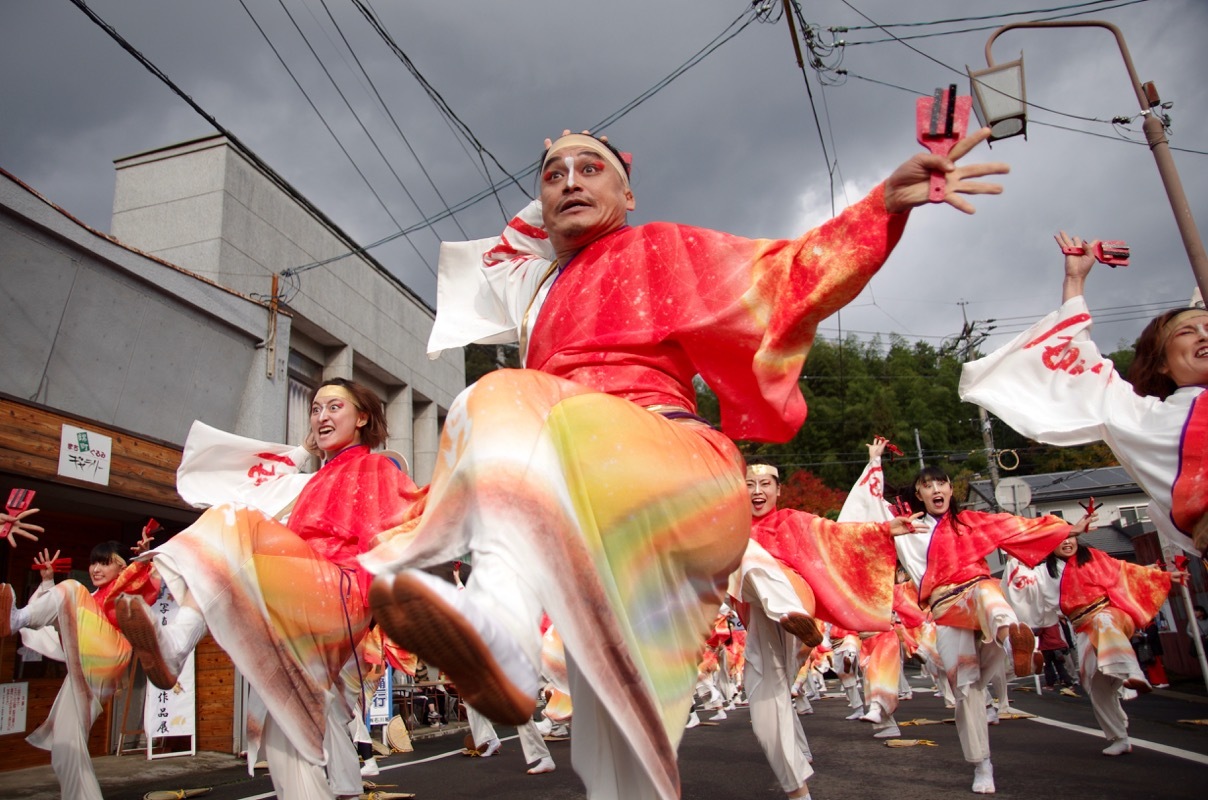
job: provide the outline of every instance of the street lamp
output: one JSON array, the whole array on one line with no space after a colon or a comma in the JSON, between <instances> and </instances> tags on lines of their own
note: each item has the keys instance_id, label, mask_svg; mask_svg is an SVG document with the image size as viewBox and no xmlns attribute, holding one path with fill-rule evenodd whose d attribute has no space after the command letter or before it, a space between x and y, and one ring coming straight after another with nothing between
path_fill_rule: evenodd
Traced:
<instances>
[{"instance_id":1,"label":"street lamp","mask_svg":"<svg viewBox=\"0 0 1208 800\"><path fill-rule=\"evenodd\" d=\"M993 140L1024 134L1026 139L1026 100L1024 86L1022 52L1018 61L995 66L991 53L992 44L1002 33L1015 28L1053 28L1098 27L1110 30L1116 39L1144 118L1143 129L1149 147L1152 151L1201 295L1208 298L1208 259L1171 154L1162 121L1153 109L1161 103L1153 83L1142 85L1139 80L1121 31L1111 23L1090 20L1086 21L1040 21L1012 23L998 28L989 38L985 46L987 69L980 71L967 70L970 77L976 115L982 125L991 127Z\"/></svg>"},{"instance_id":2,"label":"street lamp","mask_svg":"<svg viewBox=\"0 0 1208 800\"><path fill-rule=\"evenodd\" d=\"M986 70L974 71L967 67L967 71L970 78L974 113L982 126L991 128L990 142L1022 134L1026 140L1027 110L1022 51L1019 60L995 66L991 65Z\"/></svg>"}]
</instances>

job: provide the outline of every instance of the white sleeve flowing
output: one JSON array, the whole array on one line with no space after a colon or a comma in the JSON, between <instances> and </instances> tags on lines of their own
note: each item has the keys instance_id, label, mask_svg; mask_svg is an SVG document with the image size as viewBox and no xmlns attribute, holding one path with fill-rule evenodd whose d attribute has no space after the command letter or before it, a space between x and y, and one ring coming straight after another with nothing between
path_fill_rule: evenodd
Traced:
<instances>
[{"instance_id":1,"label":"white sleeve flowing","mask_svg":"<svg viewBox=\"0 0 1208 800\"><path fill-rule=\"evenodd\" d=\"M1174 482L1178 473L1183 430L1193 400L1204 389L1192 387L1180 389L1165 400L1137 395L1090 339L1092 321L1083 296L1074 297L993 354L964 365L959 390L962 400L984 407L1026 437L1051 445L1070 446L1104 440L1126 471L1151 498L1150 517L1163 540L1194 553L1190 538L1175 527L1170 515Z\"/></svg>"},{"instance_id":2,"label":"white sleeve flowing","mask_svg":"<svg viewBox=\"0 0 1208 800\"><path fill-rule=\"evenodd\" d=\"M518 342L527 311L534 320L547 286L542 287L555 255L543 231L540 201L533 201L511 220L501 236L470 241L442 243L438 260L437 313L427 350L430 359L435 359L445 350L472 344L497 344Z\"/></svg>"},{"instance_id":3,"label":"white sleeve flowing","mask_svg":"<svg viewBox=\"0 0 1208 800\"><path fill-rule=\"evenodd\" d=\"M198 420L193 423L186 439L181 462L177 472L177 491L184 500L195 507L204 508L229 502L246 505L259 509L269 516L282 515L290 508L311 476L299 470L311 457L303 447L261 441L220 430Z\"/></svg>"},{"instance_id":4,"label":"white sleeve flowing","mask_svg":"<svg viewBox=\"0 0 1208 800\"><path fill-rule=\"evenodd\" d=\"M869 461L859 478L848 494L837 518L838 522L883 522L892 521L894 517L889 505L884 498L884 475L881 464L881 459L877 457Z\"/></svg>"}]
</instances>

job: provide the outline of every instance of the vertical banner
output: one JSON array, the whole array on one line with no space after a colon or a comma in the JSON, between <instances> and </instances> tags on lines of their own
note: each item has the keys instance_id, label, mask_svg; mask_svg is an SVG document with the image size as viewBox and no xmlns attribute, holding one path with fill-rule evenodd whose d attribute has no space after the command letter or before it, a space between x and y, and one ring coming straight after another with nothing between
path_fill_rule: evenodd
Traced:
<instances>
[{"instance_id":1,"label":"vertical banner","mask_svg":"<svg viewBox=\"0 0 1208 800\"><path fill-rule=\"evenodd\" d=\"M12 683L0 684L0 735L19 733L24 733L26 727L28 703L28 682L18 682Z\"/></svg>"},{"instance_id":2,"label":"vertical banner","mask_svg":"<svg viewBox=\"0 0 1208 800\"><path fill-rule=\"evenodd\" d=\"M369 710L369 726L387 725L392 717L391 708L391 690L393 675L393 668L387 663L385 675L380 679L376 690L372 698Z\"/></svg>"},{"instance_id":3,"label":"vertical banner","mask_svg":"<svg viewBox=\"0 0 1208 800\"><path fill-rule=\"evenodd\" d=\"M144 710L144 728L147 738L147 758L192 754L196 748L195 732L196 710L194 653L190 653L180 673L177 683L173 688L164 690L147 683ZM159 625L167 625L174 619L179 608L169 594L165 583L152 609L153 618ZM152 742L159 737L187 736L193 738L193 746L189 751L152 755Z\"/></svg>"}]
</instances>

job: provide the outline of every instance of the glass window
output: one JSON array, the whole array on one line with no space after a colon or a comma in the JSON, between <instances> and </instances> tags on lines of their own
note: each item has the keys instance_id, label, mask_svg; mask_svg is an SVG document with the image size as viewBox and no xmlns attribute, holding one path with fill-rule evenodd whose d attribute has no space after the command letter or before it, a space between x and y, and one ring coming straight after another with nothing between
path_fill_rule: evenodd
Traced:
<instances>
[{"instance_id":1,"label":"glass window","mask_svg":"<svg viewBox=\"0 0 1208 800\"><path fill-rule=\"evenodd\" d=\"M1131 506L1122 506L1118 509L1121 521L1124 526L1150 521L1148 513L1148 504L1143 505Z\"/></svg>"}]
</instances>

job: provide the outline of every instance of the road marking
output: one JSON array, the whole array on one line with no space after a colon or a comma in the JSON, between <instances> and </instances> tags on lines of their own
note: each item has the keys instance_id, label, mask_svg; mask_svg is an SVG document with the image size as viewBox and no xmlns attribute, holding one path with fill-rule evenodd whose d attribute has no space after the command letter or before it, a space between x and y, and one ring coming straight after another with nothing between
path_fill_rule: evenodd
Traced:
<instances>
[{"instance_id":1,"label":"road marking","mask_svg":"<svg viewBox=\"0 0 1208 800\"><path fill-rule=\"evenodd\" d=\"M1132 746L1151 750L1202 764L1208 765L1208 755L1193 752L1150 741L1128 737ZM1086 727L1039 716L1031 716L1031 720L1044 724L1072 731L1103 738L1102 731Z\"/></svg>"},{"instance_id":2,"label":"road marking","mask_svg":"<svg viewBox=\"0 0 1208 800\"><path fill-rule=\"evenodd\" d=\"M379 771L382 773L401 768L421 764L428 763L461 754L463 748L449 751L425 758L412 761L403 762L391 765L381 766ZM276 792L271 792L239 798L237 800L266 800L277 797ZM513 736L501 738L500 742L506 742L518 739L518 734Z\"/></svg>"}]
</instances>

